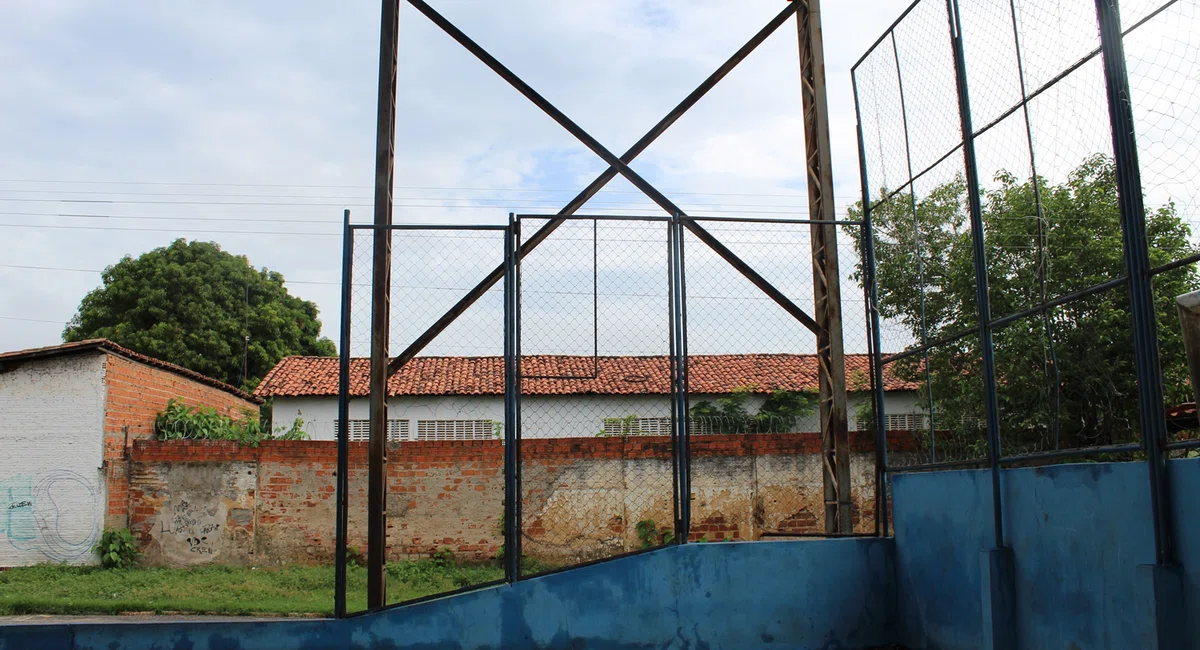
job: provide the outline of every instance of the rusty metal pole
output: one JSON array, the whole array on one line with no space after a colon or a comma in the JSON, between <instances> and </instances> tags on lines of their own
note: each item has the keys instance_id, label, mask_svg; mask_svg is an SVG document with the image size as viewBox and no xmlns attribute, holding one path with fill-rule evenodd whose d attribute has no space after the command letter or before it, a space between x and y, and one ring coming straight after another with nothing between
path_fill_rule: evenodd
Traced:
<instances>
[{"instance_id":1,"label":"rusty metal pole","mask_svg":"<svg viewBox=\"0 0 1200 650\"><path fill-rule=\"evenodd\" d=\"M818 325L819 412L821 428L826 533L853 533L847 414L846 378L844 358L837 239L832 174L822 35L818 0L792 0L800 3L797 19L805 132L807 185L809 190L810 219L830 223L810 225L813 262L815 319Z\"/></svg>"},{"instance_id":2,"label":"rusty metal pole","mask_svg":"<svg viewBox=\"0 0 1200 650\"><path fill-rule=\"evenodd\" d=\"M389 357L390 303L393 201L395 119L398 49L398 20L399 0L382 0L379 69L373 245L369 426L368 491L368 528L367 551L368 568L367 601L369 609L381 608L386 604L385 568L387 544L386 520L387 406L387 368Z\"/></svg>"}]
</instances>

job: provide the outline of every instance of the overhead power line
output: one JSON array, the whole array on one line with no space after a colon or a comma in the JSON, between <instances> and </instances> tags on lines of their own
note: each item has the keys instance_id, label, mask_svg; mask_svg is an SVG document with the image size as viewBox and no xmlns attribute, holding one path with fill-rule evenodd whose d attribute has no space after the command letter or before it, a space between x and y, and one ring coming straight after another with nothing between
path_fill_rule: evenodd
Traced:
<instances>
[{"instance_id":1,"label":"overhead power line","mask_svg":"<svg viewBox=\"0 0 1200 650\"><path fill-rule=\"evenodd\" d=\"M374 189L373 185L274 184L236 183L175 182L159 181L122 181L31 179L0 179L0 183L27 184L49 184L118 186L191 187L277 188L286 189ZM522 193L548 193L577 194L581 188L511 188L444 186L405 186L395 185L393 190L507 192ZM682 196L726 196L792 198L806 198L803 190L797 190L797 194L740 193L691 192L670 190L663 190L664 194ZM639 190L604 190L604 193L642 195Z\"/></svg>"},{"instance_id":2,"label":"overhead power line","mask_svg":"<svg viewBox=\"0 0 1200 650\"><path fill-rule=\"evenodd\" d=\"M38 319L15 317L0 316L0 319L5 320L19 321L41 323L47 323L63 325L69 321L61 321Z\"/></svg>"}]
</instances>

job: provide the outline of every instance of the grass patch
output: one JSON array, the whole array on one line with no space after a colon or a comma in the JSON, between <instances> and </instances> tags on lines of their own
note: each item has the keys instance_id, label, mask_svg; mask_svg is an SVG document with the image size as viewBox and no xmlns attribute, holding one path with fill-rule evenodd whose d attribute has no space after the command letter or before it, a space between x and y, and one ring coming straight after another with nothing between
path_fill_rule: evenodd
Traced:
<instances>
[{"instance_id":1,"label":"grass patch","mask_svg":"<svg viewBox=\"0 0 1200 650\"><path fill-rule=\"evenodd\" d=\"M170 612L233 615L277 614L333 614L334 570L332 566L293 566L270 568L210 566L185 569L135 567L126 569L42 565L16 568L0 572L0 615L29 614L116 614L126 612ZM388 563L388 603L396 603L502 579L503 568L495 564L464 564L428 559ZM347 576L347 607L352 612L366 609L366 569L350 564Z\"/></svg>"}]
</instances>

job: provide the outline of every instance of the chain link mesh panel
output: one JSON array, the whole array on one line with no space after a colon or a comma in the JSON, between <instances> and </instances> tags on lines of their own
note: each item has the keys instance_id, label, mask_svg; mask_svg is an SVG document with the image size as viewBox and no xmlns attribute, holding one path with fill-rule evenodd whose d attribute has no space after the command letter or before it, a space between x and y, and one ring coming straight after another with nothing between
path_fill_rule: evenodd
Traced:
<instances>
[{"instance_id":1,"label":"chain link mesh panel","mask_svg":"<svg viewBox=\"0 0 1200 650\"><path fill-rule=\"evenodd\" d=\"M977 190L992 323L1001 453L1008 457L1074 450L1099 453L1140 443L1129 296L1125 288L1126 254L1097 12L1093 5L1043 1L921 0L855 65L854 78L860 120L865 187L874 227L883 354L897 345L915 352L893 363L894 372L919 383L925 434L909 437L915 455L889 454L895 466L985 458L987 436L975 424L986 420L978 330L975 258L968 194ZM1170 426L1186 438L1198 424L1173 297L1200 288L1194 275L1196 180L1200 156L1193 129L1199 111L1193 80L1200 46L1195 3L1122 2L1124 42L1141 169L1152 266L1170 265L1155 280L1159 343ZM975 156L964 162L959 95L968 91ZM965 171L974 167L980 187L967 187ZM955 38L962 44L962 60L956 64ZM901 444L889 430L889 448Z\"/></svg>"},{"instance_id":2,"label":"chain link mesh panel","mask_svg":"<svg viewBox=\"0 0 1200 650\"><path fill-rule=\"evenodd\" d=\"M504 476L502 431L504 418L503 287L497 283L426 345L388 381L387 455L387 602L391 604L502 580ZM403 352L504 260L503 230L446 230L390 229L392 252L389 347L393 358ZM351 396L347 429L350 445L348 560L348 610L365 608L367 529L371 296L374 228L363 227L353 230L351 337ZM336 419L319 425L337 432L342 426Z\"/></svg>"},{"instance_id":3,"label":"chain link mesh panel","mask_svg":"<svg viewBox=\"0 0 1200 650\"><path fill-rule=\"evenodd\" d=\"M667 225L665 221L607 220L567 220L522 259L520 271L521 480L523 573L533 574L670 543L674 536L672 400ZM546 219L521 219L522 236L528 237L547 224Z\"/></svg>"}]
</instances>

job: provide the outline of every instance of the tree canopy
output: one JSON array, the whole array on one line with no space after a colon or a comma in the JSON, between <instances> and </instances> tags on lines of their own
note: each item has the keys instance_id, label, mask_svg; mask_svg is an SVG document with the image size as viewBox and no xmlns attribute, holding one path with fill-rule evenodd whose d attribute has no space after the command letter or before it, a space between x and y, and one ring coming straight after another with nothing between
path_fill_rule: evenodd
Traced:
<instances>
[{"instance_id":1,"label":"tree canopy","mask_svg":"<svg viewBox=\"0 0 1200 650\"><path fill-rule=\"evenodd\" d=\"M221 249L216 243L177 240L168 246L156 249L135 258L127 255L102 273L103 285L87 294L62 334L65 342L104 337L135 351L176 364L233 385L252 388L284 355L330 355L337 353L331 340L321 337L317 305L288 294L281 273L254 268L245 256L236 256ZM248 335L245 383L242 378L244 345Z\"/></svg>"},{"instance_id":2,"label":"tree canopy","mask_svg":"<svg viewBox=\"0 0 1200 650\"><path fill-rule=\"evenodd\" d=\"M921 401L939 433L939 461L949 456L978 457L984 448L981 427L985 413L973 255L965 182L959 176L918 197L902 192L871 208L875 236L880 317L898 324L919 344L969 330L972 334L895 363L895 373L922 383ZM1006 324L993 332L1003 453L1009 454L1046 449L1121 443L1136 440L1138 423L1129 293L1123 285ZM982 216L992 319L1023 312L1051 300L1125 276L1125 267L1114 163L1098 154L1087 159L1060 185L1043 178L1022 180L1003 170L995 176L996 187L982 195ZM1197 287L1196 269L1189 266L1155 276L1154 283L1160 353L1168 404L1191 399L1174 297ZM1197 252L1191 231L1171 203L1145 214L1153 267Z\"/></svg>"}]
</instances>

